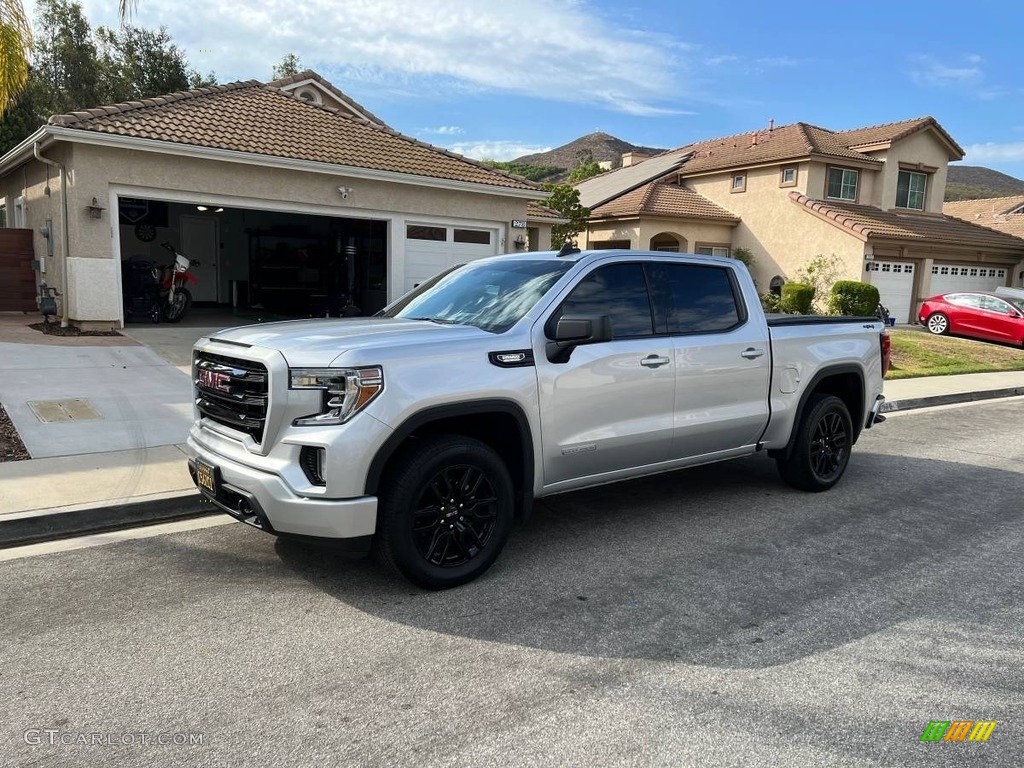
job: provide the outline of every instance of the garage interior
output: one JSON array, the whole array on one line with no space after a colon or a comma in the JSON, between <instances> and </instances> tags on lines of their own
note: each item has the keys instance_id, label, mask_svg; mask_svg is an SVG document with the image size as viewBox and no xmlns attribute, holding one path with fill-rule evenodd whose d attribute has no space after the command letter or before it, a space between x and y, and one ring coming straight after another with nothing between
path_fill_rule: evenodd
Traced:
<instances>
[{"instance_id":1,"label":"garage interior","mask_svg":"<svg viewBox=\"0 0 1024 768\"><path fill-rule=\"evenodd\" d=\"M387 304L387 221L220 206L212 202L194 204L147 199L120 197L118 205L121 262L134 257L165 265L174 259L161 245L166 241L193 261L192 272L197 281L189 286L194 305L229 307L243 317L249 311L282 318L361 316L372 315Z\"/></svg>"}]
</instances>

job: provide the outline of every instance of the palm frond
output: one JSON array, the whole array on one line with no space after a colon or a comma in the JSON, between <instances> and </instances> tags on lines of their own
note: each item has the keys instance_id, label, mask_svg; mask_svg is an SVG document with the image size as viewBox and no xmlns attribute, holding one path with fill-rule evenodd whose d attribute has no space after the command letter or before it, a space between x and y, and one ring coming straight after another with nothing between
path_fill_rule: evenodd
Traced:
<instances>
[{"instance_id":1,"label":"palm frond","mask_svg":"<svg viewBox=\"0 0 1024 768\"><path fill-rule=\"evenodd\" d=\"M119 8L118 6L119 17L122 25L126 25L130 22L133 15L137 9L137 0L119 0Z\"/></svg>"},{"instance_id":2,"label":"palm frond","mask_svg":"<svg viewBox=\"0 0 1024 768\"><path fill-rule=\"evenodd\" d=\"M16 100L26 85L29 71L29 58L32 46L32 32L20 0L0 0L0 118Z\"/></svg>"}]
</instances>

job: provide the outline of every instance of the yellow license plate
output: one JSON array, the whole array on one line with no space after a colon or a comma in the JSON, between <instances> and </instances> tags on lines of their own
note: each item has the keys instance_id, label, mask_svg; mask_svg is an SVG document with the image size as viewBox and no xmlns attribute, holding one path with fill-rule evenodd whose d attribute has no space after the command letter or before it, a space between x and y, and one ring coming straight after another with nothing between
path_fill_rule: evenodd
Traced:
<instances>
[{"instance_id":1,"label":"yellow license plate","mask_svg":"<svg viewBox=\"0 0 1024 768\"><path fill-rule=\"evenodd\" d=\"M200 489L208 491L212 495L216 496L217 491L214 467L198 461L196 463L196 476L197 484Z\"/></svg>"}]
</instances>

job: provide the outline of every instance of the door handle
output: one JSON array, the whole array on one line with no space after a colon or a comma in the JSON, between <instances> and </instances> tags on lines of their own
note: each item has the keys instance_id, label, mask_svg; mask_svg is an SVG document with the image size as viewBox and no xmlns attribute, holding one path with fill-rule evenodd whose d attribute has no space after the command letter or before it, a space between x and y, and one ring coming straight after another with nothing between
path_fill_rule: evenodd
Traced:
<instances>
[{"instance_id":1,"label":"door handle","mask_svg":"<svg viewBox=\"0 0 1024 768\"><path fill-rule=\"evenodd\" d=\"M646 367L655 368L669 363L670 359L667 357L663 357L652 354L640 361L640 364Z\"/></svg>"},{"instance_id":2,"label":"door handle","mask_svg":"<svg viewBox=\"0 0 1024 768\"><path fill-rule=\"evenodd\" d=\"M747 359L753 360L763 355L765 350L756 349L752 347L741 352L741 356Z\"/></svg>"}]
</instances>

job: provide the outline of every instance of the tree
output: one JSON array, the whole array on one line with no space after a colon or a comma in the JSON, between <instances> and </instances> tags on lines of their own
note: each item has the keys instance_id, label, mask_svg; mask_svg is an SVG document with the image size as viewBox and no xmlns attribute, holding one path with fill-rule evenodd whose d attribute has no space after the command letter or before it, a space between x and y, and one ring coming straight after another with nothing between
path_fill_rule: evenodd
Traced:
<instances>
[{"instance_id":1,"label":"tree","mask_svg":"<svg viewBox=\"0 0 1024 768\"><path fill-rule=\"evenodd\" d=\"M544 188L548 193L548 197L540 202L544 205L559 212L564 218L568 219L568 223L553 225L551 234L552 246L556 248L560 247L562 243L569 241L575 242L576 236L585 229L590 213L589 209L581 205L579 191L569 184L557 184L545 183Z\"/></svg>"},{"instance_id":2,"label":"tree","mask_svg":"<svg viewBox=\"0 0 1024 768\"><path fill-rule=\"evenodd\" d=\"M30 70L28 82L10 108L5 112L0 120L0 157L30 136L46 119L39 108L40 96L39 91L40 85L34 71Z\"/></svg>"},{"instance_id":3,"label":"tree","mask_svg":"<svg viewBox=\"0 0 1024 768\"><path fill-rule=\"evenodd\" d=\"M81 5L75 0L39 0L37 7L36 55L34 73L41 83L39 108L46 115L59 114L95 106L101 102L99 95L100 68L90 26L83 13Z\"/></svg>"},{"instance_id":4,"label":"tree","mask_svg":"<svg viewBox=\"0 0 1024 768\"><path fill-rule=\"evenodd\" d=\"M13 107L18 97L26 85L29 74L29 58L32 48L32 31L20 0L0 0L0 116L4 115L9 108Z\"/></svg>"},{"instance_id":5,"label":"tree","mask_svg":"<svg viewBox=\"0 0 1024 768\"><path fill-rule=\"evenodd\" d=\"M102 76L102 103L116 103L142 99L216 83L212 72L207 78L189 69L184 53L172 40L164 26L157 31L131 26L123 26L119 31L101 27L96 31L99 44L98 60Z\"/></svg>"},{"instance_id":6,"label":"tree","mask_svg":"<svg viewBox=\"0 0 1024 768\"><path fill-rule=\"evenodd\" d=\"M28 84L29 74L29 61L33 48L33 35L21 0L0 0L0 119L13 106ZM129 19L136 6L136 0L119 0L119 15L122 23Z\"/></svg>"},{"instance_id":7,"label":"tree","mask_svg":"<svg viewBox=\"0 0 1024 768\"><path fill-rule=\"evenodd\" d=\"M293 53L289 53L284 56L279 64L274 66L272 72L272 80L276 80L297 74L301 71L300 66L300 61L297 55Z\"/></svg>"},{"instance_id":8,"label":"tree","mask_svg":"<svg viewBox=\"0 0 1024 768\"><path fill-rule=\"evenodd\" d=\"M602 173L605 171L593 157L592 151L588 149L578 151L575 160L575 166L568 176L566 181L570 184L576 184Z\"/></svg>"}]
</instances>

